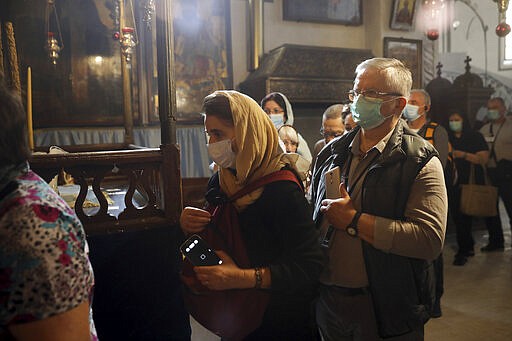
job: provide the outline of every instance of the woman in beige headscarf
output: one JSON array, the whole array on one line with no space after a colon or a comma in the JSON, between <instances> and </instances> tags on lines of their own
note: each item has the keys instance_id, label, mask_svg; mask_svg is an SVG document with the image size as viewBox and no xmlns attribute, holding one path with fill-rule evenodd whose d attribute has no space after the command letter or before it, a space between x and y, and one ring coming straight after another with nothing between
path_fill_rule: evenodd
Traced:
<instances>
[{"instance_id":1,"label":"woman in beige headscarf","mask_svg":"<svg viewBox=\"0 0 512 341\"><path fill-rule=\"evenodd\" d=\"M266 185L235 201L241 233L245 242L251 268L239 268L224 251L216 251L223 260L223 265L194 267L194 271L202 284L212 290L262 288L270 291L271 297L261 325L249 335L248 339L264 339L270 336L275 339L309 340L312 336L310 306L315 293L315 286L322 267L322 255L319 247L317 231L312 221L310 209L301 188L291 181L278 181ZM209 137L208 151L210 156L221 169L210 178L207 199L225 194L228 198L248 184L262 177L282 169L294 170L295 164L279 147L277 130L260 106L249 97L235 91L217 91L205 98L204 103L206 132ZM212 218L209 212L198 208L187 207L183 210L180 220L182 230L186 235L202 231Z\"/></svg>"}]
</instances>

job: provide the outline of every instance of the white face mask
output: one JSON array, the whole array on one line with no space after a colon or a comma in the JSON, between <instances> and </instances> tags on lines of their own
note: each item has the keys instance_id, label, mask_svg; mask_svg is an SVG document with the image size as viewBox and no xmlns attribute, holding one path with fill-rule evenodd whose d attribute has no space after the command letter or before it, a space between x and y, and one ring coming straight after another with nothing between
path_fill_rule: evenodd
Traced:
<instances>
[{"instance_id":1,"label":"white face mask","mask_svg":"<svg viewBox=\"0 0 512 341\"><path fill-rule=\"evenodd\" d=\"M277 128L281 127L284 123L284 114L270 114L269 116L272 122L276 128Z\"/></svg>"},{"instance_id":2,"label":"white face mask","mask_svg":"<svg viewBox=\"0 0 512 341\"><path fill-rule=\"evenodd\" d=\"M402 112L403 117L407 120L411 122L412 121L414 121L420 117L419 110L420 107L416 105L414 105L407 103L405 107Z\"/></svg>"},{"instance_id":3,"label":"white face mask","mask_svg":"<svg viewBox=\"0 0 512 341\"><path fill-rule=\"evenodd\" d=\"M233 151L231 147L232 143L231 139L227 139L215 143L207 144L208 153L211 159L218 165L223 168L235 168L236 160L236 155Z\"/></svg>"}]
</instances>

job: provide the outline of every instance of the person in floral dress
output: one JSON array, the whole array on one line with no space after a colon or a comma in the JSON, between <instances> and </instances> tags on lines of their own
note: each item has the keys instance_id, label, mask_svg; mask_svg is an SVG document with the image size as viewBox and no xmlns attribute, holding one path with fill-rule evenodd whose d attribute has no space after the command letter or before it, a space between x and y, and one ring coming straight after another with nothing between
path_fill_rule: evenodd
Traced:
<instances>
[{"instance_id":1,"label":"person in floral dress","mask_svg":"<svg viewBox=\"0 0 512 341\"><path fill-rule=\"evenodd\" d=\"M73 210L38 175L31 171L27 162L30 152L28 147L24 109L19 98L6 87L0 73L0 120L3 124L3 131L0 135L0 339L33 340L97 340L91 309L94 280L92 268L88 256L88 248L83 227Z\"/></svg>"}]
</instances>

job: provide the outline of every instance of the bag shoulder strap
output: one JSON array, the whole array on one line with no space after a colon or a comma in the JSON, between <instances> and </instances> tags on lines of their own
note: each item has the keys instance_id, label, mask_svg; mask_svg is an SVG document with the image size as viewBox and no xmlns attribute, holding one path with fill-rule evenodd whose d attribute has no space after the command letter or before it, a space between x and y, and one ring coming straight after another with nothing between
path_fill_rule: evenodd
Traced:
<instances>
[{"instance_id":1,"label":"bag shoulder strap","mask_svg":"<svg viewBox=\"0 0 512 341\"><path fill-rule=\"evenodd\" d=\"M265 185L273 182L282 181L290 181L295 182L302 190L302 186L296 176L291 170L284 169L269 174L258 179L250 183L231 196L228 201L234 201L243 196Z\"/></svg>"},{"instance_id":2,"label":"bag shoulder strap","mask_svg":"<svg viewBox=\"0 0 512 341\"><path fill-rule=\"evenodd\" d=\"M428 141L433 145L434 145L434 134L436 127L437 129L438 124L434 122L428 122L427 124L424 138Z\"/></svg>"},{"instance_id":3,"label":"bag shoulder strap","mask_svg":"<svg viewBox=\"0 0 512 341\"><path fill-rule=\"evenodd\" d=\"M476 170L475 171L476 166L472 163L470 165L470 169L469 184L476 184L476 178L475 174ZM488 177L487 173L487 169L486 165L480 165L480 166L482 169L484 180L484 185L489 186L491 186L492 185L489 178Z\"/></svg>"},{"instance_id":4,"label":"bag shoulder strap","mask_svg":"<svg viewBox=\"0 0 512 341\"><path fill-rule=\"evenodd\" d=\"M427 123L426 128L425 134L424 138L434 146L435 144L435 139L434 137L436 128L440 125L439 124L431 121ZM452 145L449 141L448 144L448 157L447 155L448 162L453 163L453 149Z\"/></svg>"},{"instance_id":5,"label":"bag shoulder strap","mask_svg":"<svg viewBox=\"0 0 512 341\"><path fill-rule=\"evenodd\" d=\"M250 183L230 197L224 204L216 206L212 213L212 216L216 217L231 211L231 212L235 212L235 218L238 214L234 209L232 203L239 198L269 183L280 181L291 181L297 184L301 189L303 188L296 175L292 171L285 169L268 174ZM224 247L230 255L234 255L232 248L230 247L225 235L216 224L210 224L211 228L218 237L220 237L224 244ZM231 221L231 226L233 226L233 221ZM239 224L236 221L235 225Z\"/></svg>"}]
</instances>

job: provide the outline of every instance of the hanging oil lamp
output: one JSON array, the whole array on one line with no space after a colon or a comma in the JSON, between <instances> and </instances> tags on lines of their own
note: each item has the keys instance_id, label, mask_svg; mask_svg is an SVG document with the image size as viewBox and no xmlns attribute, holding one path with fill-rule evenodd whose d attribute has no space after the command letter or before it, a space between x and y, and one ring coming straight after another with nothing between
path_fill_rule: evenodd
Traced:
<instances>
[{"instance_id":1,"label":"hanging oil lamp","mask_svg":"<svg viewBox=\"0 0 512 341\"><path fill-rule=\"evenodd\" d=\"M134 49L137 44L134 33L136 33L135 32L134 28L130 27L123 27L121 31L122 31L121 38L120 37L121 50L123 55L126 59L126 63L130 64L132 59L132 54L134 53Z\"/></svg>"},{"instance_id":2,"label":"hanging oil lamp","mask_svg":"<svg viewBox=\"0 0 512 341\"><path fill-rule=\"evenodd\" d=\"M45 13L46 44L45 48L48 54L49 59L53 65L56 65L61 51L64 47L60 26L60 24L57 12L55 5L55 0L48 0ZM59 40L55 36L54 31L51 26L54 26L57 30L58 35L60 40L60 45ZM51 25L52 15L54 20L54 25Z\"/></svg>"},{"instance_id":3,"label":"hanging oil lamp","mask_svg":"<svg viewBox=\"0 0 512 341\"><path fill-rule=\"evenodd\" d=\"M504 37L510 33L511 29L510 25L506 23L506 12L508 8L509 2L509 0L495 0L493 1L497 2L500 23L497 25L495 31L499 38L500 37Z\"/></svg>"},{"instance_id":4,"label":"hanging oil lamp","mask_svg":"<svg viewBox=\"0 0 512 341\"><path fill-rule=\"evenodd\" d=\"M57 59L59 58L59 54L61 50L61 48L58 43L57 39L54 37L54 33L52 32L48 32L48 36L46 48L50 60L53 65L57 65Z\"/></svg>"},{"instance_id":5,"label":"hanging oil lamp","mask_svg":"<svg viewBox=\"0 0 512 341\"><path fill-rule=\"evenodd\" d=\"M432 41L438 40L440 33L439 29L441 18L441 14L445 7L445 3L444 0L423 0L423 7L425 15L425 22L428 23L429 27L426 32L427 38Z\"/></svg>"}]
</instances>

